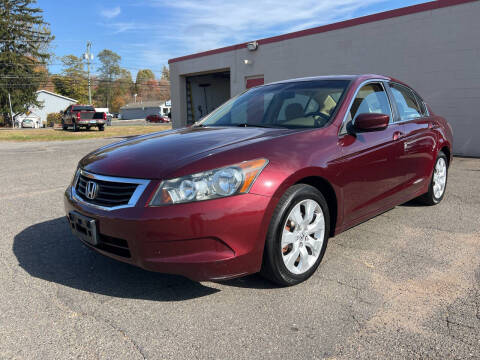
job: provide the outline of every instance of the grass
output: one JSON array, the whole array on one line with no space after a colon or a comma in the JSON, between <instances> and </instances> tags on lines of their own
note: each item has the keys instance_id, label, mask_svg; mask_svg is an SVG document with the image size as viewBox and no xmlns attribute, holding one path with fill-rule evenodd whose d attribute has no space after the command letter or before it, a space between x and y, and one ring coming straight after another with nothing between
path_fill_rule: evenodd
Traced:
<instances>
[{"instance_id":1,"label":"grass","mask_svg":"<svg viewBox=\"0 0 480 360\"><path fill-rule=\"evenodd\" d=\"M144 126L140 125L134 126L111 126L105 127L105 131L101 132L93 128L88 131L83 129L77 132L74 132L70 130L64 131L61 129L53 129L49 128L45 129L4 129L0 130L0 141L15 141L19 142L38 141L55 141L74 140L100 138L122 137L126 137L144 134L171 129L171 125L162 125L150 125Z\"/></svg>"}]
</instances>

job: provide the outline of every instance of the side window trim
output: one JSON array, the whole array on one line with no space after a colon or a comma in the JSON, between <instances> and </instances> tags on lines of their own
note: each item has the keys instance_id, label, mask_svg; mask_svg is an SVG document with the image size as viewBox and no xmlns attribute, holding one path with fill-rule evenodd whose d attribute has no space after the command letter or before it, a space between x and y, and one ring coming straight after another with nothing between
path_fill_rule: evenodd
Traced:
<instances>
[{"instance_id":1,"label":"side window trim","mask_svg":"<svg viewBox=\"0 0 480 360\"><path fill-rule=\"evenodd\" d=\"M364 86L373 83L377 83L381 85L384 91L387 95L387 100L389 104L390 110L393 116L393 111L392 102L389 95L389 90L385 84L386 80L384 79L369 79L359 84L348 106L341 124L339 128L338 136L342 136L347 134L346 127L348 115L359 92ZM390 119L390 123L393 121ZM350 120L353 121L354 119Z\"/></svg>"},{"instance_id":2,"label":"side window trim","mask_svg":"<svg viewBox=\"0 0 480 360\"><path fill-rule=\"evenodd\" d=\"M392 82L384 81L384 85L387 91L387 95L389 99L391 105L393 118L393 123L397 123L401 122L401 119L394 96L392 92L391 87Z\"/></svg>"},{"instance_id":3,"label":"side window trim","mask_svg":"<svg viewBox=\"0 0 480 360\"><path fill-rule=\"evenodd\" d=\"M390 114L389 124L392 124L393 122L392 116L394 115L394 110L392 106L392 103L388 94L387 88L385 84L385 81L380 82L380 83L386 95L388 104L389 104Z\"/></svg>"}]
</instances>

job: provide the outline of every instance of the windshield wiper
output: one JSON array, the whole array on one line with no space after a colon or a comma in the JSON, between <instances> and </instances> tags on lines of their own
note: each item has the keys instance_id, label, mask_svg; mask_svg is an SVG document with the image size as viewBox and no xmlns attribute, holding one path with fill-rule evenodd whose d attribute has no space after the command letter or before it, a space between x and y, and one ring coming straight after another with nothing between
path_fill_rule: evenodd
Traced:
<instances>
[{"instance_id":1,"label":"windshield wiper","mask_svg":"<svg viewBox=\"0 0 480 360\"><path fill-rule=\"evenodd\" d=\"M240 127L251 127L268 128L280 128L277 126L268 125L260 124L256 124L242 123L235 126Z\"/></svg>"}]
</instances>

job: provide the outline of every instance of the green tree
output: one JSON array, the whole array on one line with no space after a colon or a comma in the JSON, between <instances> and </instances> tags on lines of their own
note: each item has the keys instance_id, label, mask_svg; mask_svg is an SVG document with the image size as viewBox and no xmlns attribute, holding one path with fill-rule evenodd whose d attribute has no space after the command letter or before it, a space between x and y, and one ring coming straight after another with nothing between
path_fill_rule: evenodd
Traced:
<instances>
[{"instance_id":1,"label":"green tree","mask_svg":"<svg viewBox=\"0 0 480 360\"><path fill-rule=\"evenodd\" d=\"M120 66L121 57L117 54L111 50L105 49L98 54L98 58L102 65L98 68L99 74L99 83L97 89L97 99L102 99L106 107L109 107L112 99L112 91L114 83L122 74L122 70Z\"/></svg>"},{"instance_id":2,"label":"green tree","mask_svg":"<svg viewBox=\"0 0 480 360\"><path fill-rule=\"evenodd\" d=\"M155 78L155 76L152 70L148 69L142 69L137 72L136 80L136 84L141 84L145 83L150 80L154 80Z\"/></svg>"},{"instance_id":3,"label":"green tree","mask_svg":"<svg viewBox=\"0 0 480 360\"><path fill-rule=\"evenodd\" d=\"M153 71L149 69L143 69L138 71L135 86L135 90L139 98L144 101L149 100L153 100L158 98L158 84L155 78Z\"/></svg>"},{"instance_id":4,"label":"green tree","mask_svg":"<svg viewBox=\"0 0 480 360\"><path fill-rule=\"evenodd\" d=\"M40 85L44 85L48 76L43 65L51 58L48 49L50 43L54 38L49 29L49 24L44 21L41 9L34 7L36 0L0 0L0 114L11 123L8 95L10 94L13 112L17 114L25 111L32 105L42 106L37 100L36 92Z\"/></svg>"},{"instance_id":5,"label":"green tree","mask_svg":"<svg viewBox=\"0 0 480 360\"><path fill-rule=\"evenodd\" d=\"M52 77L52 81L55 87L55 91L60 94L74 99L82 103L88 103L88 87L87 72L86 74L84 63L82 59L74 55L66 55L61 58L63 65L62 75L56 75Z\"/></svg>"},{"instance_id":6,"label":"green tree","mask_svg":"<svg viewBox=\"0 0 480 360\"><path fill-rule=\"evenodd\" d=\"M125 69L121 69L120 77L114 82L112 94L112 99L110 109L111 112L119 112L120 107L126 104L131 98L135 88L132 79L131 73Z\"/></svg>"}]
</instances>

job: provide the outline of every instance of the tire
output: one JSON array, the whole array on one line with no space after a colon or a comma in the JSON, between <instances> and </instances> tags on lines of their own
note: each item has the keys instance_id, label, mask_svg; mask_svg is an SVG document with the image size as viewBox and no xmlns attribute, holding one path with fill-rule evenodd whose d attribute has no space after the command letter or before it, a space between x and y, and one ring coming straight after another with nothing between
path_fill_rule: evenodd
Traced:
<instances>
[{"instance_id":1,"label":"tire","mask_svg":"<svg viewBox=\"0 0 480 360\"><path fill-rule=\"evenodd\" d=\"M87 126L86 129L88 131L92 128L89 126Z\"/></svg>"},{"instance_id":2,"label":"tire","mask_svg":"<svg viewBox=\"0 0 480 360\"><path fill-rule=\"evenodd\" d=\"M429 206L435 205L441 202L444 196L445 195L448 177L448 160L445 154L441 150L437 156L433 170L429 186L428 192L419 197L418 200L422 203Z\"/></svg>"},{"instance_id":3,"label":"tire","mask_svg":"<svg viewBox=\"0 0 480 360\"><path fill-rule=\"evenodd\" d=\"M65 132L68 128L68 127L62 120L62 128Z\"/></svg>"},{"instance_id":4,"label":"tire","mask_svg":"<svg viewBox=\"0 0 480 360\"><path fill-rule=\"evenodd\" d=\"M104 125L99 125L98 128L99 131L104 131L105 130Z\"/></svg>"},{"instance_id":5,"label":"tire","mask_svg":"<svg viewBox=\"0 0 480 360\"><path fill-rule=\"evenodd\" d=\"M271 281L282 286L291 286L302 282L309 278L317 269L325 252L330 232L330 219L328 205L322 193L312 186L304 184L298 184L289 188L281 198L273 214L268 230L264 252L261 275ZM307 226L313 228L318 221L320 230L321 221L320 210L323 215L323 229L311 234L316 240L307 234L312 230L305 230ZM310 205L314 206L312 218L307 216L307 209ZM295 216L296 210L300 210L303 222ZM296 222L291 218L300 220Z\"/></svg>"},{"instance_id":6,"label":"tire","mask_svg":"<svg viewBox=\"0 0 480 360\"><path fill-rule=\"evenodd\" d=\"M73 125L73 130L74 132L78 132L79 130L79 129L75 121L73 121L72 127Z\"/></svg>"}]
</instances>

